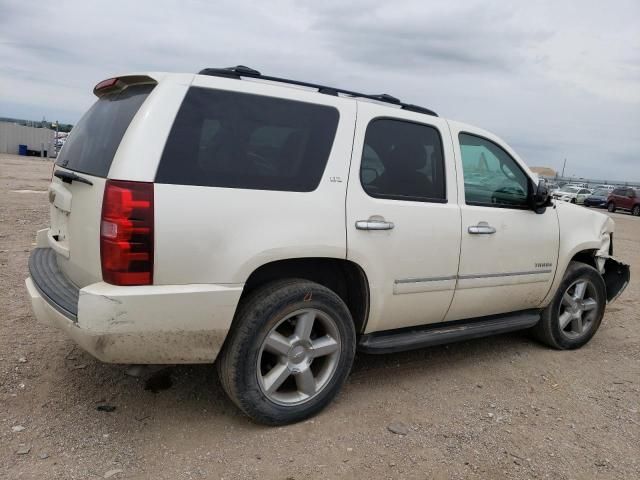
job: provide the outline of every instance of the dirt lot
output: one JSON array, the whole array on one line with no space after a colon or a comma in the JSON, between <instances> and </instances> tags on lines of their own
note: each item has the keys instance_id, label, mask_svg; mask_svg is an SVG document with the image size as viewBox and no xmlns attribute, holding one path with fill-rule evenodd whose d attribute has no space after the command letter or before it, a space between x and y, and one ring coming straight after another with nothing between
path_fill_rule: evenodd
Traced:
<instances>
[{"instance_id":1,"label":"dirt lot","mask_svg":"<svg viewBox=\"0 0 640 480\"><path fill-rule=\"evenodd\" d=\"M180 366L133 377L126 374L127 366L101 364L79 349L59 331L37 324L27 303L23 282L27 274L27 259L37 229L47 227L48 218L46 189L51 173L51 162L0 154L0 478L133 478L137 479L264 478L296 479L313 478L537 478L570 479L640 478L640 282L633 281L622 297L608 309L601 329L592 342L579 351L557 352L536 344L521 333L386 356L358 355L352 375L341 395L327 410L312 420L283 428L267 428L250 423L224 396L212 366ZM615 255L640 268L640 218L616 213ZM408 425L407 436L394 435L386 428L395 421ZM97 411L100 405L116 406L115 412Z\"/></svg>"}]
</instances>

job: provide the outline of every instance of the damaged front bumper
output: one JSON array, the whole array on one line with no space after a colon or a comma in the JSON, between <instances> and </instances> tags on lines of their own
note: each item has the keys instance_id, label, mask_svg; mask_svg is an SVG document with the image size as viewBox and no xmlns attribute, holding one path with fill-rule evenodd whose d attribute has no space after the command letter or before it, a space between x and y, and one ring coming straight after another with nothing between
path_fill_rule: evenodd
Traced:
<instances>
[{"instance_id":1,"label":"damaged front bumper","mask_svg":"<svg viewBox=\"0 0 640 480\"><path fill-rule=\"evenodd\" d=\"M605 258L602 274L606 287L607 303L611 303L616 300L628 285L630 278L630 266L612 257Z\"/></svg>"},{"instance_id":2,"label":"damaged front bumper","mask_svg":"<svg viewBox=\"0 0 640 480\"><path fill-rule=\"evenodd\" d=\"M630 266L616 259L612 255L613 252L612 233L602 233L602 246L596 251L595 255L597 267L605 282L607 299L608 303L615 301L626 288L630 280Z\"/></svg>"}]
</instances>

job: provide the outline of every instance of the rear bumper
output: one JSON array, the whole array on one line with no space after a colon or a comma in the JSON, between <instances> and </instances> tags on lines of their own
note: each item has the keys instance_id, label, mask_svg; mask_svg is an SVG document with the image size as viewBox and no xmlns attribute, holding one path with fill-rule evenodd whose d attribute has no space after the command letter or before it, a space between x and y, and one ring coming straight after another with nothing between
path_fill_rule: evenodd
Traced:
<instances>
[{"instance_id":1,"label":"rear bumper","mask_svg":"<svg viewBox=\"0 0 640 480\"><path fill-rule=\"evenodd\" d=\"M243 285L168 285L121 287L100 282L78 289L70 283L58 269L54 261L43 261L46 252L39 252L37 248L31 255L41 256L40 261L30 258L31 277L26 279L26 286L37 321L61 328L80 346L101 361L112 363L164 364L173 363L209 363L215 360L230 327L242 291ZM74 315L73 309L72 294L68 289L74 289L77 293L77 302ZM68 300L65 305L60 305L60 298Z\"/></svg>"}]
</instances>

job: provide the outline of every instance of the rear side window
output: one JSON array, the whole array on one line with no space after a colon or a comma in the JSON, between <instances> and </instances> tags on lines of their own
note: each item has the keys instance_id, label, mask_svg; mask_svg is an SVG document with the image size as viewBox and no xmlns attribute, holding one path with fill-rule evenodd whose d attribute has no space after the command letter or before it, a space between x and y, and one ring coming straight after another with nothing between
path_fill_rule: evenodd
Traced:
<instances>
[{"instance_id":1,"label":"rear side window","mask_svg":"<svg viewBox=\"0 0 640 480\"><path fill-rule=\"evenodd\" d=\"M162 156L156 178L157 183L252 189L309 192L317 188L325 168L336 132L339 116L338 111L332 107L250 94L192 87L188 92L175 120Z\"/></svg>"},{"instance_id":2,"label":"rear side window","mask_svg":"<svg viewBox=\"0 0 640 480\"><path fill-rule=\"evenodd\" d=\"M103 96L94 104L73 129L56 162L60 166L76 171L100 177L106 177L117 149L132 119L153 88L153 85L132 85L120 92Z\"/></svg>"},{"instance_id":3,"label":"rear side window","mask_svg":"<svg viewBox=\"0 0 640 480\"><path fill-rule=\"evenodd\" d=\"M360 178L364 191L372 197L408 201L444 202L446 198L445 191L444 161L440 134L435 127L393 119L374 119L367 127L361 163Z\"/></svg>"}]
</instances>

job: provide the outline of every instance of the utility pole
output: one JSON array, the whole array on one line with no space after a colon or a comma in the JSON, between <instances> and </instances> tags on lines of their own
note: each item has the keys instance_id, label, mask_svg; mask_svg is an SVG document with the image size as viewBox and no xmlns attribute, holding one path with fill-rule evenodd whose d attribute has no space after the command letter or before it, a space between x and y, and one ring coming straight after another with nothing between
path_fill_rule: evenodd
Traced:
<instances>
[{"instance_id":1,"label":"utility pole","mask_svg":"<svg viewBox=\"0 0 640 480\"><path fill-rule=\"evenodd\" d=\"M564 177L565 170L566 164L566 158L565 158L563 163L562 174L561 176Z\"/></svg>"}]
</instances>

